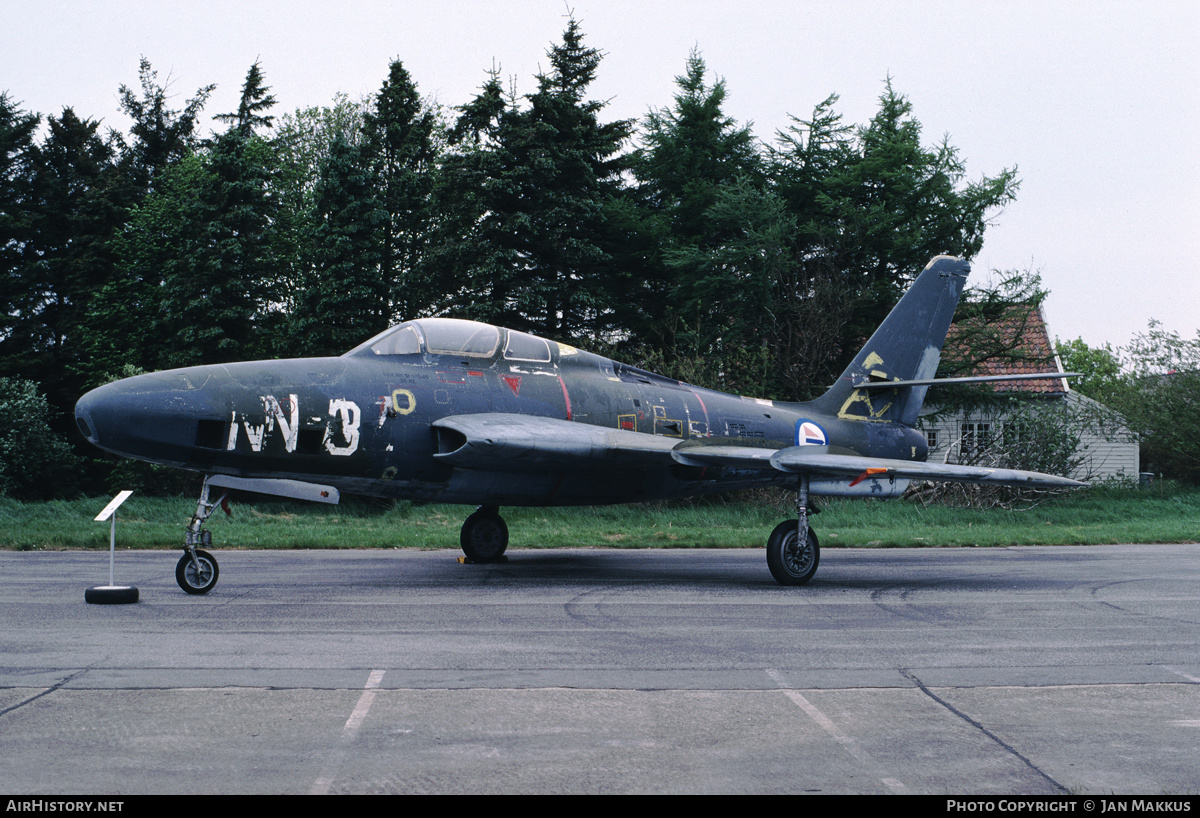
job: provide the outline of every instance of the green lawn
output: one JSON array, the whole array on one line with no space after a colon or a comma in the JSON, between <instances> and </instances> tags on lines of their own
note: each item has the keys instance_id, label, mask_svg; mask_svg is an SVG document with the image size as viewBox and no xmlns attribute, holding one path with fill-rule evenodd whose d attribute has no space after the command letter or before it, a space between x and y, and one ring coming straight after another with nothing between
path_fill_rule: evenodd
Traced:
<instances>
[{"instance_id":1,"label":"green lawn","mask_svg":"<svg viewBox=\"0 0 1200 818\"><path fill-rule=\"evenodd\" d=\"M1094 488L1051 499L1027 510L973 510L921 505L906 501L817 500L823 511L812 520L824 547L990 546L1020 544L1078 544L1200 541L1200 490L1168 485L1151 489ZM758 503L745 500L570 509L502 508L511 533L510 547L761 547L774 524L791 514L786 495L760 496ZM219 511L208 521L215 548L458 548L458 530L471 507L377 502L349 499L339 506L293 503L233 504L230 519ZM110 525L93 521L107 497L28 504L0 497L0 550L107 549ZM146 498L135 495L118 510L118 545L124 548L178 548L196 501L182 498Z\"/></svg>"}]
</instances>

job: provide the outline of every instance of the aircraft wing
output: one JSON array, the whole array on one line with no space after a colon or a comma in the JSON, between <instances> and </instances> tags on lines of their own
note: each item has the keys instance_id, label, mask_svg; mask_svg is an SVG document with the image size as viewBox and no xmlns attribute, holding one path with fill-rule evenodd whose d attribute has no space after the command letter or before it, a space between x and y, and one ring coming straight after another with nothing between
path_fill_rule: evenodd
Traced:
<instances>
[{"instance_id":1,"label":"aircraft wing","mask_svg":"<svg viewBox=\"0 0 1200 818\"><path fill-rule=\"evenodd\" d=\"M720 467L770 469L822 478L888 478L1000 484L1039 489L1075 487L1086 485L1076 480L1037 472L958 465L830 453L827 447L806 445L775 449L730 445L693 445L677 447L672 456L679 462L689 465Z\"/></svg>"},{"instance_id":2,"label":"aircraft wing","mask_svg":"<svg viewBox=\"0 0 1200 818\"><path fill-rule=\"evenodd\" d=\"M783 471L801 474L835 477L890 477L909 479L977 483L993 483L1028 488L1047 489L1084 486L1082 482L1059 476L1029 471L871 457L832 454L808 450L825 448L813 446L794 446L775 452L770 459L772 466Z\"/></svg>"},{"instance_id":3,"label":"aircraft wing","mask_svg":"<svg viewBox=\"0 0 1200 818\"><path fill-rule=\"evenodd\" d=\"M525 471L554 470L577 471L608 467L635 466L649 461L670 462L670 451L679 443L678 439L545 417L504 413L485 413L446 417L433 423L438 447L435 459L459 468L500 471Z\"/></svg>"}]
</instances>

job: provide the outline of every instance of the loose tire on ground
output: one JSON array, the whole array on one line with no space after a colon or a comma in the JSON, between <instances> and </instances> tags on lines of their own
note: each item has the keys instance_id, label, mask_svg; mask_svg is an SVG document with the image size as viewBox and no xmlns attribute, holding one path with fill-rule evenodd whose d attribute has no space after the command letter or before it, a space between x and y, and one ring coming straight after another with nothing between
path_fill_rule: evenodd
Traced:
<instances>
[{"instance_id":1,"label":"loose tire on ground","mask_svg":"<svg viewBox=\"0 0 1200 818\"><path fill-rule=\"evenodd\" d=\"M196 561L199 565L199 571L195 566L190 555L185 553L177 563L176 572L176 578L179 585L184 591L190 594L207 594L215 585L219 575L219 568L216 560L207 552L200 549L195 550Z\"/></svg>"},{"instance_id":2,"label":"loose tire on ground","mask_svg":"<svg viewBox=\"0 0 1200 818\"><path fill-rule=\"evenodd\" d=\"M820 554L818 541L815 532L809 527L807 547L799 547L799 525L797 520L788 520L779 524L770 535L767 545L767 556L768 566L774 578L782 585L797 586L807 583L815 573L818 567Z\"/></svg>"},{"instance_id":3,"label":"loose tire on ground","mask_svg":"<svg viewBox=\"0 0 1200 818\"><path fill-rule=\"evenodd\" d=\"M92 604L127 604L139 602L139 592L137 588L132 586L97 586L85 589L85 602Z\"/></svg>"}]
</instances>

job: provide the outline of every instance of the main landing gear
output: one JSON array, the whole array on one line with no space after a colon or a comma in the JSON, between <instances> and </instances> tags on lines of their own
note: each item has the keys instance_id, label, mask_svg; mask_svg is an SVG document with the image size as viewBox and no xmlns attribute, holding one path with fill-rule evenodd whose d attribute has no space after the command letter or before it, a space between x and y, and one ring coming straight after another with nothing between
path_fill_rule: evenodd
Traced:
<instances>
[{"instance_id":1,"label":"main landing gear","mask_svg":"<svg viewBox=\"0 0 1200 818\"><path fill-rule=\"evenodd\" d=\"M463 552L471 563L489 563L499 561L507 548L509 535L506 524L495 506L481 506L467 518L462 527L460 535L460 542Z\"/></svg>"},{"instance_id":2,"label":"main landing gear","mask_svg":"<svg viewBox=\"0 0 1200 818\"><path fill-rule=\"evenodd\" d=\"M804 585L813 577L818 567L820 555L818 538L809 525L809 516L819 511L809 503L809 477L802 476L798 487L796 507L798 519L781 522L772 532L767 542L767 561L771 573L778 583L789 586ZM501 560L508 544L508 529L496 506L481 506L465 520L460 533L460 544L467 559L472 563L493 563Z\"/></svg>"},{"instance_id":3,"label":"main landing gear","mask_svg":"<svg viewBox=\"0 0 1200 818\"><path fill-rule=\"evenodd\" d=\"M796 586L806 584L817 571L820 553L818 541L809 524L809 515L818 511L809 504L809 478L805 475L800 477L797 495L797 519L783 521L772 531L767 544L767 556L768 566L774 578L782 585Z\"/></svg>"},{"instance_id":4,"label":"main landing gear","mask_svg":"<svg viewBox=\"0 0 1200 818\"><path fill-rule=\"evenodd\" d=\"M219 575L219 568L216 559L197 545L211 546L211 533L203 528L204 524L218 506L222 506L227 494L223 494L216 502L209 502L210 487L206 476L196 511L193 515L187 529L184 547L185 552L176 565L176 578L180 587L189 594L206 594L215 586Z\"/></svg>"}]
</instances>

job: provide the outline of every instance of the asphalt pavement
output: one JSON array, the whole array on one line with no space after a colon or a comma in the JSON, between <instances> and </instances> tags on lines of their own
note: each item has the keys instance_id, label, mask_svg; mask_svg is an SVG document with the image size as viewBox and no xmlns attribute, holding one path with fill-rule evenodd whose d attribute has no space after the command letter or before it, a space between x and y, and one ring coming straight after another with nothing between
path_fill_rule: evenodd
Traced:
<instances>
[{"instance_id":1,"label":"asphalt pavement","mask_svg":"<svg viewBox=\"0 0 1200 818\"><path fill-rule=\"evenodd\" d=\"M777 586L758 550L515 550L503 565L463 565L452 551L215 551L222 577L209 596L186 596L174 582L175 552L117 552L116 582L138 586L141 600L133 605L89 605L84 590L108 582L107 552L0 553L0 792L7 794L276 793L898 793L1046 795L1195 794L1200 788L1200 545L879 550L825 549L816 579L800 589Z\"/></svg>"}]
</instances>

